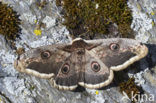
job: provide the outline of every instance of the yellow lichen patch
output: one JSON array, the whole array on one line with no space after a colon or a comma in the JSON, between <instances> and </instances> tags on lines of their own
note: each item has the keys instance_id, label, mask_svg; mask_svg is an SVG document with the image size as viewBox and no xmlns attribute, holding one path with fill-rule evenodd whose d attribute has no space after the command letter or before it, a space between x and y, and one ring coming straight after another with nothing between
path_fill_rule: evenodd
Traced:
<instances>
[{"instance_id":1,"label":"yellow lichen patch","mask_svg":"<svg viewBox=\"0 0 156 103\"><path fill-rule=\"evenodd\" d=\"M34 32L35 35L40 36L42 34L42 30L39 30L35 29Z\"/></svg>"},{"instance_id":2,"label":"yellow lichen patch","mask_svg":"<svg viewBox=\"0 0 156 103\"><path fill-rule=\"evenodd\" d=\"M8 4L2 4L4 3L0 2L0 34L4 35L6 39L11 40L15 40L16 37L19 37L19 32L20 34L21 29L19 25L20 25L19 15L17 15L17 13L12 9L13 8L6 5Z\"/></svg>"},{"instance_id":3,"label":"yellow lichen patch","mask_svg":"<svg viewBox=\"0 0 156 103\"><path fill-rule=\"evenodd\" d=\"M130 26L132 21L132 17L131 12L127 5L127 0L56 0L56 4L59 6L62 6L64 10L64 16L65 20L63 24L66 25L67 29L69 30L71 35L78 36L84 33L88 34L92 37L93 37L98 34L108 34L113 31L108 29L111 28L114 23L118 25L118 30L122 36L123 37L127 37L127 35L132 35Z\"/></svg>"},{"instance_id":4,"label":"yellow lichen patch","mask_svg":"<svg viewBox=\"0 0 156 103\"><path fill-rule=\"evenodd\" d=\"M154 15L156 14L153 12L151 12L152 17Z\"/></svg>"},{"instance_id":5,"label":"yellow lichen patch","mask_svg":"<svg viewBox=\"0 0 156 103\"><path fill-rule=\"evenodd\" d=\"M38 21L37 20L33 21L35 22L36 25Z\"/></svg>"},{"instance_id":6,"label":"yellow lichen patch","mask_svg":"<svg viewBox=\"0 0 156 103\"><path fill-rule=\"evenodd\" d=\"M97 96L99 93L99 91L96 90L95 93Z\"/></svg>"}]
</instances>

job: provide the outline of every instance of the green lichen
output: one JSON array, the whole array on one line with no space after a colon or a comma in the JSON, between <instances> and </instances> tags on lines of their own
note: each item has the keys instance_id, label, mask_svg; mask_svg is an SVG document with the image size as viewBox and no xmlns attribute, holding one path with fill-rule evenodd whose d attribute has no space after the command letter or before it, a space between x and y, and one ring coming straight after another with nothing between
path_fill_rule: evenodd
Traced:
<instances>
[{"instance_id":1,"label":"green lichen","mask_svg":"<svg viewBox=\"0 0 156 103\"><path fill-rule=\"evenodd\" d=\"M118 26L118 30L122 36L122 37L126 37L131 34L131 30L130 25L132 21L131 11L130 10L127 5L127 0L56 0L56 4L59 6L62 6L64 10L65 10L64 15L65 20L63 24L66 25L66 26L72 35L77 36L84 33L89 34L92 36L95 34L108 34L112 31L109 31L109 29L113 23L116 23Z\"/></svg>"},{"instance_id":2,"label":"green lichen","mask_svg":"<svg viewBox=\"0 0 156 103\"><path fill-rule=\"evenodd\" d=\"M0 2L0 34L4 35L7 40L15 40L16 37L19 37L19 33L21 29L19 25L20 25L19 15L17 15L17 13L12 9L13 8L9 6L6 4L2 4L4 3Z\"/></svg>"}]
</instances>

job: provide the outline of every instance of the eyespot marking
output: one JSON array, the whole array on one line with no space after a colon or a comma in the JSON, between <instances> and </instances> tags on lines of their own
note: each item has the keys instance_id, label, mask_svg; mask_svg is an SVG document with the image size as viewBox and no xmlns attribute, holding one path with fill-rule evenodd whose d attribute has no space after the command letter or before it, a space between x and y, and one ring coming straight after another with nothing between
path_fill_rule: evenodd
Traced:
<instances>
[{"instance_id":1,"label":"eyespot marking","mask_svg":"<svg viewBox=\"0 0 156 103\"><path fill-rule=\"evenodd\" d=\"M117 50L119 50L120 47L119 44L115 43L111 43L109 46L110 49L114 51Z\"/></svg>"},{"instance_id":2,"label":"eyespot marking","mask_svg":"<svg viewBox=\"0 0 156 103\"><path fill-rule=\"evenodd\" d=\"M67 74L70 70L70 68L69 64L64 64L62 68L61 67L61 71L63 74Z\"/></svg>"},{"instance_id":3,"label":"eyespot marking","mask_svg":"<svg viewBox=\"0 0 156 103\"><path fill-rule=\"evenodd\" d=\"M95 61L94 60L91 64L91 66L92 70L96 72L100 71L100 67L99 63L98 63Z\"/></svg>"},{"instance_id":4,"label":"eyespot marking","mask_svg":"<svg viewBox=\"0 0 156 103\"><path fill-rule=\"evenodd\" d=\"M50 51L46 50L48 51L45 51L41 52L41 58L44 59L48 59L51 55Z\"/></svg>"}]
</instances>

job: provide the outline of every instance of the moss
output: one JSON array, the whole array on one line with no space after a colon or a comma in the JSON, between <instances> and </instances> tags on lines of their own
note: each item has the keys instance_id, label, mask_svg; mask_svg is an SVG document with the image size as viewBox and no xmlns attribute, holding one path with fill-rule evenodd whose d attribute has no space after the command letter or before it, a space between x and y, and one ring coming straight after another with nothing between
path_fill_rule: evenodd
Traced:
<instances>
[{"instance_id":1,"label":"moss","mask_svg":"<svg viewBox=\"0 0 156 103\"><path fill-rule=\"evenodd\" d=\"M2 2L0 2L0 34L4 35L7 40L15 40L16 37L19 37L19 33L21 30L20 25L19 27L20 23L19 15L17 15L17 13L11 8L13 7L11 7L6 4L2 4Z\"/></svg>"},{"instance_id":2,"label":"moss","mask_svg":"<svg viewBox=\"0 0 156 103\"><path fill-rule=\"evenodd\" d=\"M129 98L133 98L130 96L132 96L131 92L132 93L133 90L133 95L136 95L134 94L138 95L136 94L142 94L143 92L142 88L141 88L134 84L136 83L134 81L136 80L134 78L130 78L128 81L120 83L119 85L120 87L120 91L123 92L123 91L127 94ZM132 101L133 103L136 101ZM137 96L136 97L137 99Z\"/></svg>"},{"instance_id":3,"label":"moss","mask_svg":"<svg viewBox=\"0 0 156 103\"><path fill-rule=\"evenodd\" d=\"M61 0L56 0L56 4L57 6L61 6Z\"/></svg>"},{"instance_id":4,"label":"moss","mask_svg":"<svg viewBox=\"0 0 156 103\"><path fill-rule=\"evenodd\" d=\"M77 36L78 36L83 33L90 34L93 36L93 34L108 34L112 31L109 31L109 27L114 23L115 23L118 25L118 29L119 31L122 35L124 37L131 34L130 31L131 33L130 23L131 25L132 19L131 12L127 5L127 0L61 0L56 0L56 4L59 6L62 6L65 11L63 15L64 15L65 20L63 24L66 25L66 26L72 35Z\"/></svg>"}]
</instances>

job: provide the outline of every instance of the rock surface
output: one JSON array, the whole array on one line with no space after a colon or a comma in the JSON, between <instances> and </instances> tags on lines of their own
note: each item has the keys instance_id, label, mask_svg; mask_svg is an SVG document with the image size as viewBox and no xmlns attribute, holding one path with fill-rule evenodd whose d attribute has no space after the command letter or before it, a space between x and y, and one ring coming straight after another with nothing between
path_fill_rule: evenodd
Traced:
<instances>
[{"instance_id":1,"label":"rock surface","mask_svg":"<svg viewBox=\"0 0 156 103\"><path fill-rule=\"evenodd\" d=\"M75 91L60 91L52 87L47 80L38 78L21 73L16 71L13 66L13 62L17 57L15 51L11 50L5 42L4 38L0 34L0 103L131 103L130 99L127 98L123 99L126 94L121 93L118 85L116 85L113 83L109 86L100 90L94 90L79 88ZM24 43L25 43L31 47L39 47L37 46L59 43L71 42L71 39L68 31L59 21L61 17L59 8L56 7L54 0L47 0L48 4L43 8L40 9L35 3L35 0L0 0L11 5L21 16L19 17L22 21L21 27L22 29L21 40L16 40L16 45L18 48L23 47L28 50ZM147 57L143 59L139 62L139 72L133 73L130 69L128 72L129 77L134 76L135 78L135 83L139 86L143 88L144 94L149 94L147 96L154 95L154 101L147 100L149 101L142 100L146 103L154 103L156 100L156 40L156 0L129 0L128 5L132 9L133 15L133 22L131 26L136 32L136 39L144 43L148 43L147 45L149 49L149 53ZM46 25L40 28L42 32L41 36L35 36L34 31L41 20Z\"/></svg>"}]
</instances>

